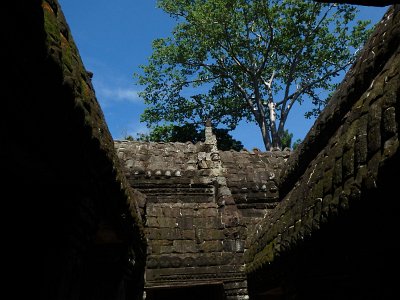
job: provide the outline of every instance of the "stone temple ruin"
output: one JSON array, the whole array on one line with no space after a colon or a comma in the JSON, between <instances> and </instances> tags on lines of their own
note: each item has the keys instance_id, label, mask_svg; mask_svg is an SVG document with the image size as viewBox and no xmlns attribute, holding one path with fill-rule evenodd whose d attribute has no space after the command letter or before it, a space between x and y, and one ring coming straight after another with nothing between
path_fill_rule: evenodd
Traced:
<instances>
[{"instance_id":1,"label":"stone temple ruin","mask_svg":"<svg viewBox=\"0 0 400 300\"><path fill-rule=\"evenodd\" d=\"M7 1L4 10L10 19L5 36L5 111L2 120L3 187L4 252L5 293L13 298L102 300L153 299L396 299L400 260L397 239L399 227L398 216L400 205L397 194L399 181L400 51L400 8L398 4L390 6L329 103L296 151L250 152L219 151L210 126L206 130L205 143L149 143L112 140L91 84L91 73L85 70L60 7L56 0ZM389 4L397 1L371 1L370 4Z\"/></svg>"},{"instance_id":2,"label":"stone temple ruin","mask_svg":"<svg viewBox=\"0 0 400 300\"><path fill-rule=\"evenodd\" d=\"M246 243L247 234L277 205L279 200L276 182L277 175L289 156L289 152L275 152L257 153L226 151L219 151L211 128L206 126L206 139L204 143L150 143L123 141L115 142L117 152L125 167L125 174L131 186L143 194L139 204L142 211L148 243L146 270L146 291L147 299L161 299L165 288L181 288L200 285L207 286L207 290L233 297L243 297L247 295L247 285L243 259L245 250L250 247Z\"/></svg>"}]
</instances>

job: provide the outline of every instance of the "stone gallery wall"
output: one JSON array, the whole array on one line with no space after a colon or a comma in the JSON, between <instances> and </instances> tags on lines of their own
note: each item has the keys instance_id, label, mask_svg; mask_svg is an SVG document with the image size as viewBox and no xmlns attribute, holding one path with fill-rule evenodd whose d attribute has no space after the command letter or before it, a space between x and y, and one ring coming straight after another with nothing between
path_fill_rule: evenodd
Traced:
<instances>
[{"instance_id":1,"label":"stone gallery wall","mask_svg":"<svg viewBox=\"0 0 400 300\"><path fill-rule=\"evenodd\" d=\"M279 191L282 200L271 214L258 224L250 239L250 249L245 253L246 271L249 275L252 296L256 299L264 299L262 295L272 294L293 299L373 299L389 299L394 289L394 279L387 274L399 267L398 248L390 238L400 228L395 220L399 206L395 192L400 181L399 173L400 57L400 15L398 7L391 7L376 28L359 57L308 134L305 140L291 156L279 177Z\"/></svg>"},{"instance_id":2,"label":"stone gallery wall","mask_svg":"<svg viewBox=\"0 0 400 300\"><path fill-rule=\"evenodd\" d=\"M12 299L130 299L141 298L144 282L145 242L142 225L136 207L136 197L125 178L115 151L113 142L91 84L91 73L85 70L61 9L56 0L7 1L2 8L3 31L2 38L3 60L1 137L2 177L2 219L3 223L2 248L4 257L2 269L5 280L3 294Z\"/></svg>"},{"instance_id":3,"label":"stone gallery wall","mask_svg":"<svg viewBox=\"0 0 400 300\"><path fill-rule=\"evenodd\" d=\"M247 285L243 267L243 256L247 234L257 220L261 220L277 203L278 195L275 181L282 165L289 156L289 152L259 153L250 152L219 151L216 146L216 141L211 128L206 128L206 143L151 143L124 141L116 141L115 145L119 156L125 166L126 175L131 186L140 191L144 196L141 206L146 226L146 234L148 241L146 272L146 292L149 299L156 298L157 288L169 289L188 286L206 285L211 286L221 284L222 296L231 299L245 299L247 295Z\"/></svg>"},{"instance_id":4,"label":"stone gallery wall","mask_svg":"<svg viewBox=\"0 0 400 300\"><path fill-rule=\"evenodd\" d=\"M227 185L231 193L234 203L240 212L240 217L242 221L246 226L248 232L252 232L255 224L265 217L278 204L279 198L279 191L277 187L278 175L292 152L288 151L275 151L271 152L245 151L238 152L232 151L221 151L220 154Z\"/></svg>"}]
</instances>

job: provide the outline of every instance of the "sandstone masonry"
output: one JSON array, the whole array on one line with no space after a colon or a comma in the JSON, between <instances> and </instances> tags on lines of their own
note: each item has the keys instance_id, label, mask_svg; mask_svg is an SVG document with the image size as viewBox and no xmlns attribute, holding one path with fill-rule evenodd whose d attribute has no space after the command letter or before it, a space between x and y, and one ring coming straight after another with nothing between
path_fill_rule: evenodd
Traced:
<instances>
[{"instance_id":1,"label":"sandstone masonry","mask_svg":"<svg viewBox=\"0 0 400 300\"><path fill-rule=\"evenodd\" d=\"M146 278L146 290L149 299L156 288L167 287L195 286L201 284L221 284L227 299L247 299L247 284L244 269L243 253L248 246L245 241L249 231L276 206L279 194L276 184L276 176L289 156L290 151L279 151L266 153L223 151L218 151L215 137L210 127L206 127L206 139L204 143L151 143L124 141L115 141L118 155L125 167L125 172L131 186L139 191L145 196L140 204L143 216L148 243Z\"/></svg>"}]
</instances>

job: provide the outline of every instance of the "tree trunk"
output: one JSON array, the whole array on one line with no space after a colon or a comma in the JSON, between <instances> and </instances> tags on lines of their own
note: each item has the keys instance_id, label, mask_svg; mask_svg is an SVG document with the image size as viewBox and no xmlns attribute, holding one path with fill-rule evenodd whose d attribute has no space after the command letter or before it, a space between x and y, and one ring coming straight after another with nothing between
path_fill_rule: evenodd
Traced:
<instances>
[{"instance_id":1,"label":"tree trunk","mask_svg":"<svg viewBox=\"0 0 400 300\"><path fill-rule=\"evenodd\" d=\"M276 128L276 126L275 122L271 122L271 130L272 142L272 146L275 148L281 148L281 139L279 134Z\"/></svg>"},{"instance_id":2,"label":"tree trunk","mask_svg":"<svg viewBox=\"0 0 400 300\"><path fill-rule=\"evenodd\" d=\"M280 137L279 133L276 128L276 104L272 101L271 100L268 104L269 112L270 130L271 130L272 146L275 148L280 148L281 146Z\"/></svg>"},{"instance_id":3,"label":"tree trunk","mask_svg":"<svg viewBox=\"0 0 400 300\"><path fill-rule=\"evenodd\" d=\"M265 148L266 151L270 151L272 148L272 146L266 122L264 118L260 118L260 120L258 120L259 127L261 131L264 144Z\"/></svg>"}]
</instances>

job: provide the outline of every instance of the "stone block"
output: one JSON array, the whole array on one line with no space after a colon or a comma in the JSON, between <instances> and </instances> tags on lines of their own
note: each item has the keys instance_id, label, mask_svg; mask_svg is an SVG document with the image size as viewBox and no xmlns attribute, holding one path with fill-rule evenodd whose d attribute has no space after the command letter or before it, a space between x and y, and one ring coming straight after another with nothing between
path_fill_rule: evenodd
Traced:
<instances>
[{"instance_id":1,"label":"stone block","mask_svg":"<svg viewBox=\"0 0 400 300\"><path fill-rule=\"evenodd\" d=\"M315 183L312 187L310 191L307 196L306 198L305 196L304 202L303 209L312 207L315 203L316 199L322 198L324 194L323 191L324 190L323 179L322 179ZM297 218L298 217L294 218L297 219Z\"/></svg>"},{"instance_id":2,"label":"stone block","mask_svg":"<svg viewBox=\"0 0 400 300\"><path fill-rule=\"evenodd\" d=\"M194 218L192 217L187 216L183 217L180 217L176 219L176 221L180 229L185 230L192 230L194 226Z\"/></svg>"},{"instance_id":3,"label":"stone block","mask_svg":"<svg viewBox=\"0 0 400 300\"><path fill-rule=\"evenodd\" d=\"M160 228L171 228L178 227L177 219L176 218L166 217L160 217L156 219L158 219L158 223Z\"/></svg>"},{"instance_id":4,"label":"stone block","mask_svg":"<svg viewBox=\"0 0 400 300\"><path fill-rule=\"evenodd\" d=\"M330 216L337 216L339 207L340 199L340 197L342 193L342 187L340 186L336 188L329 204L329 210Z\"/></svg>"},{"instance_id":5,"label":"stone block","mask_svg":"<svg viewBox=\"0 0 400 300\"><path fill-rule=\"evenodd\" d=\"M169 253L172 251L167 251L167 252L164 250L171 248L172 246L172 242L163 240L154 240L156 241L151 241L148 246L149 249L151 254L158 254L165 253Z\"/></svg>"},{"instance_id":6,"label":"stone block","mask_svg":"<svg viewBox=\"0 0 400 300\"><path fill-rule=\"evenodd\" d=\"M154 256L149 256L147 257L146 266L147 268L154 269L159 267L159 262L160 258L157 256L152 255Z\"/></svg>"},{"instance_id":7,"label":"stone block","mask_svg":"<svg viewBox=\"0 0 400 300\"><path fill-rule=\"evenodd\" d=\"M199 246L199 250L202 252L219 252L223 250L222 240L211 240L209 241L203 241Z\"/></svg>"},{"instance_id":8,"label":"stone block","mask_svg":"<svg viewBox=\"0 0 400 300\"><path fill-rule=\"evenodd\" d=\"M173 241L173 251L171 252L178 253L194 253L198 252L198 248L196 242L193 240L177 240Z\"/></svg>"},{"instance_id":9,"label":"stone block","mask_svg":"<svg viewBox=\"0 0 400 300\"><path fill-rule=\"evenodd\" d=\"M195 211L191 208L181 208L180 211L180 216L186 217L187 216L193 216L195 215Z\"/></svg>"},{"instance_id":10,"label":"stone block","mask_svg":"<svg viewBox=\"0 0 400 300\"><path fill-rule=\"evenodd\" d=\"M148 226L145 230L146 237L150 240L160 240L161 238L160 230L157 228L148 228Z\"/></svg>"},{"instance_id":11,"label":"stone block","mask_svg":"<svg viewBox=\"0 0 400 300\"><path fill-rule=\"evenodd\" d=\"M160 239L164 240L168 240L173 241L171 240L181 239L181 230L178 228L161 228L157 231L159 232Z\"/></svg>"},{"instance_id":12,"label":"stone block","mask_svg":"<svg viewBox=\"0 0 400 300\"><path fill-rule=\"evenodd\" d=\"M330 194L326 194L328 195L325 195L322 201L320 219L320 224L324 224L327 223L329 214L330 212L329 210L330 204L332 200L332 195Z\"/></svg>"},{"instance_id":13,"label":"stone block","mask_svg":"<svg viewBox=\"0 0 400 300\"><path fill-rule=\"evenodd\" d=\"M172 266L169 254L168 256L163 255L165 256L162 256L158 257L158 262L159 268L171 268Z\"/></svg>"},{"instance_id":14,"label":"stone block","mask_svg":"<svg viewBox=\"0 0 400 300\"><path fill-rule=\"evenodd\" d=\"M391 157L397 153L399 146L399 141L397 137L392 137L384 143L383 155L384 159L390 158Z\"/></svg>"},{"instance_id":15,"label":"stone block","mask_svg":"<svg viewBox=\"0 0 400 300\"><path fill-rule=\"evenodd\" d=\"M223 230L219 229L212 229L196 228L195 235L196 239L199 243L204 241L215 240L220 240L224 239L225 236Z\"/></svg>"},{"instance_id":16,"label":"stone block","mask_svg":"<svg viewBox=\"0 0 400 300\"><path fill-rule=\"evenodd\" d=\"M184 256L182 260L182 264L181 262L182 267L196 267L197 265L196 258L192 256Z\"/></svg>"},{"instance_id":17,"label":"stone block","mask_svg":"<svg viewBox=\"0 0 400 300\"><path fill-rule=\"evenodd\" d=\"M201 203L197 204L197 208L200 209L217 209L218 207L219 206L215 203L211 203L213 202L209 203Z\"/></svg>"},{"instance_id":18,"label":"stone block","mask_svg":"<svg viewBox=\"0 0 400 300\"><path fill-rule=\"evenodd\" d=\"M174 250L173 246L169 245L164 245L166 246L160 246L160 254L169 254L174 252Z\"/></svg>"},{"instance_id":19,"label":"stone block","mask_svg":"<svg viewBox=\"0 0 400 300\"><path fill-rule=\"evenodd\" d=\"M180 216L180 209L179 207L169 206L164 206L162 209L162 214L166 217L176 218Z\"/></svg>"},{"instance_id":20,"label":"stone block","mask_svg":"<svg viewBox=\"0 0 400 300\"><path fill-rule=\"evenodd\" d=\"M382 158L381 154L382 153L378 152L373 155L368 162L367 166L368 168L368 172L370 179L372 179L373 178L375 180L377 178L379 166L381 162Z\"/></svg>"},{"instance_id":21,"label":"stone block","mask_svg":"<svg viewBox=\"0 0 400 300\"><path fill-rule=\"evenodd\" d=\"M227 252L233 252L235 253L240 252L238 253L244 252L244 247L245 243L244 240L230 240L228 239L223 241L223 250Z\"/></svg>"},{"instance_id":22,"label":"stone block","mask_svg":"<svg viewBox=\"0 0 400 300\"><path fill-rule=\"evenodd\" d=\"M146 220L146 226L149 227L159 227L158 218L156 217L147 217Z\"/></svg>"},{"instance_id":23,"label":"stone block","mask_svg":"<svg viewBox=\"0 0 400 300\"><path fill-rule=\"evenodd\" d=\"M192 218L193 224L196 228L205 229L215 229L222 228L222 224L220 218L218 217L203 217L205 218L199 217L197 217L193 219Z\"/></svg>"},{"instance_id":24,"label":"stone block","mask_svg":"<svg viewBox=\"0 0 400 300\"><path fill-rule=\"evenodd\" d=\"M386 140L391 137L395 135L398 132L396 118L396 112L394 107L388 107L383 113L383 138Z\"/></svg>"},{"instance_id":25,"label":"stone block","mask_svg":"<svg viewBox=\"0 0 400 300\"><path fill-rule=\"evenodd\" d=\"M368 117L369 116L365 115L360 118L360 119L358 123L358 129L354 146L354 162L356 170L359 166L360 166L365 164L367 160L367 152L368 154L367 147L368 142L367 137L367 127Z\"/></svg>"},{"instance_id":26,"label":"stone block","mask_svg":"<svg viewBox=\"0 0 400 300\"><path fill-rule=\"evenodd\" d=\"M318 198L320 199L316 199L315 204L313 208L313 215L312 226L313 230L318 230L320 227L321 212L322 206L322 198Z\"/></svg>"},{"instance_id":27,"label":"stone block","mask_svg":"<svg viewBox=\"0 0 400 300\"><path fill-rule=\"evenodd\" d=\"M201 217L218 217L219 214L217 209L215 208L205 208L203 209L199 209L197 212L196 216Z\"/></svg>"},{"instance_id":28,"label":"stone block","mask_svg":"<svg viewBox=\"0 0 400 300\"><path fill-rule=\"evenodd\" d=\"M353 147L343 153L342 164L343 180L345 180L351 176L355 175L354 174L354 152Z\"/></svg>"},{"instance_id":29,"label":"stone block","mask_svg":"<svg viewBox=\"0 0 400 300\"><path fill-rule=\"evenodd\" d=\"M163 211L162 207L158 205L150 204L151 205L147 205L146 210L146 216L149 217L156 217L161 216L163 215Z\"/></svg>"},{"instance_id":30,"label":"stone block","mask_svg":"<svg viewBox=\"0 0 400 300\"><path fill-rule=\"evenodd\" d=\"M336 159L335 163L335 167L334 167L332 179L333 179L333 188L335 188L342 185L342 157L341 157L337 159Z\"/></svg>"},{"instance_id":31,"label":"stone block","mask_svg":"<svg viewBox=\"0 0 400 300\"><path fill-rule=\"evenodd\" d=\"M368 115L368 125L367 138L368 142L367 146L368 152L368 157L370 157L380 150L381 144L381 134L380 130L381 116L381 110L380 103L379 101L374 103L370 106L370 111Z\"/></svg>"},{"instance_id":32,"label":"stone block","mask_svg":"<svg viewBox=\"0 0 400 300\"><path fill-rule=\"evenodd\" d=\"M323 176L323 181L322 179L323 185L323 193L324 195L329 194L332 192L333 174L333 169L328 169L330 170L326 170Z\"/></svg>"},{"instance_id":33,"label":"stone block","mask_svg":"<svg viewBox=\"0 0 400 300\"><path fill-rule=\"evenodd\" d=\"M181 233L181 239L191 240L195 240L196 238L196 234L194 229L189 229L187 230L182 230Z\"/></svg>"},{"instance_id":34,"label":"stone block","mask_svg":"<svg viewBox=\"0 0 400 300\"><path fill-rule=\"evenodd\" d=\"M201 255L197 257L196 258L196 262L197 266L201 267L210 266L212 262L210 261L210 257L207 257L207 256L203 254L204 255Z\"/></svg>"}]
</instances>

